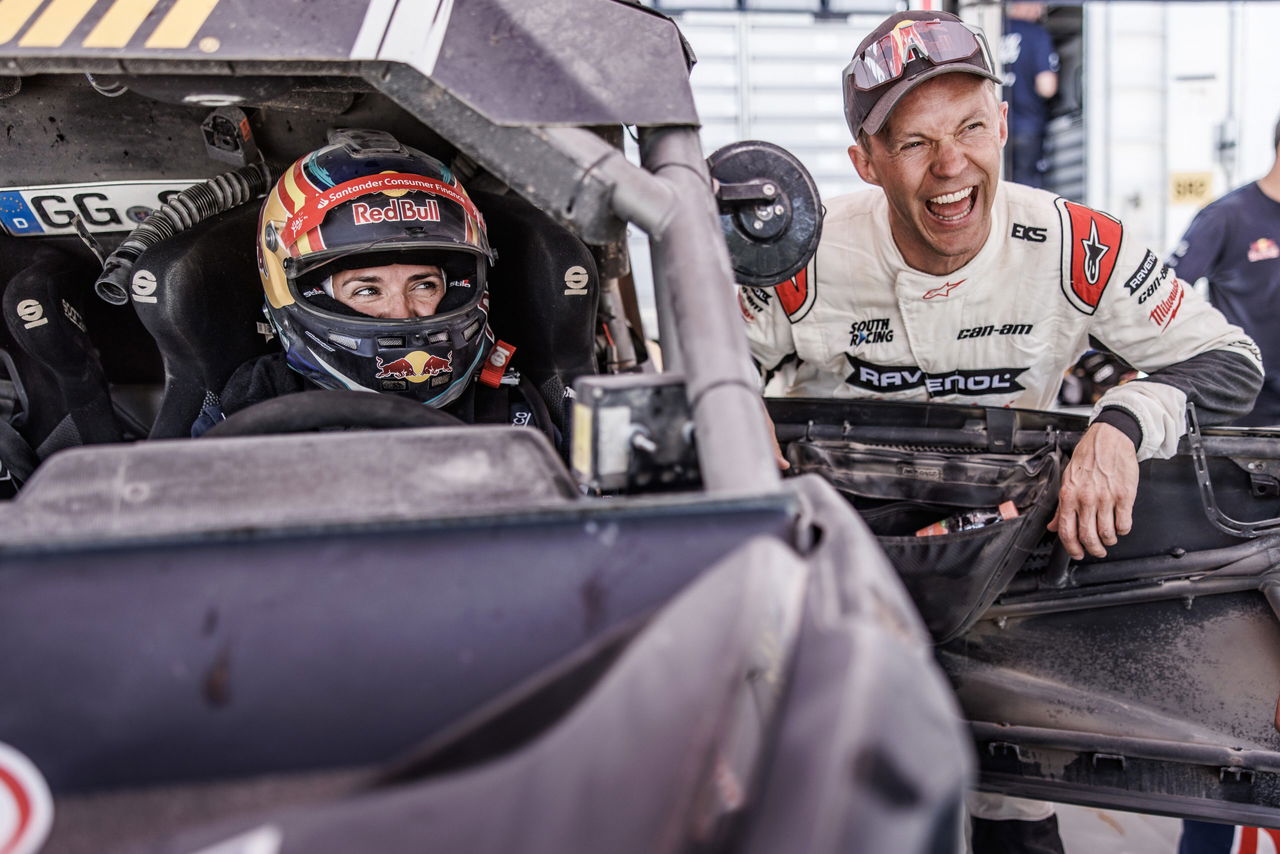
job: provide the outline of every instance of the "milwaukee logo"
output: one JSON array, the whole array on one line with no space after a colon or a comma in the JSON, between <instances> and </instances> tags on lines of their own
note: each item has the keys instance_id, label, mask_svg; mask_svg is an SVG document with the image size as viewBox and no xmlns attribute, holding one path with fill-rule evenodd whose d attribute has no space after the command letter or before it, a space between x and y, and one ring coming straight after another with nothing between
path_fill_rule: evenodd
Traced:
<instances>
[{"instance_id":1,"label":"milwaukee logo","mask_svg":"<svg viewBox=\"0 0 1280 854\"><path fill-rule=\"evenodd\" d=\"M1181 280L1173 278L1173 287L1168 296L1153 308L1149 315L1150 320L1162 329L1166 329L1176 316L1182 304L1184 295Z\"/></svg>"},{"instance_id":2,"label":"milwaukee logo","mask_svg":"<svg viewBox=\"0 0 1280 854\"><path fill-rule=\"evenodd\" d=\"M363 202L357 202L352 205L353 222L357 225L399 221L418 221L437 222L441 220L437 200L427 200L421 203L403 197L386 206L373 206Z\"/></svg>"}]
</instances>

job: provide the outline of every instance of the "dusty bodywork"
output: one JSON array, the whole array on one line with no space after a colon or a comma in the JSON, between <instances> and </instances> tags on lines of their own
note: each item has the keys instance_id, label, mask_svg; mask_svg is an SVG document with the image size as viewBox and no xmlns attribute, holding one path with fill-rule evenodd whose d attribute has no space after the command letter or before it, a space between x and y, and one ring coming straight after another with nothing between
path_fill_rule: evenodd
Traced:
<instances>
[{"instance_id":1,"label":"dusty bodywork","mask_svg":"<svg viewBox=\"0 0 1280 854\"><path fill-rule=\"evenodd\" d=\"M18 851L36 850L53 814L46 851L943 851L955 845L972 748L921 621L873 538L844 499L818 477L778 480L734 303L732 278L687 82L689 56L672 22L630 3L506 1L175 3L7 4L0 26L0 122L7 134L0 170L7 394L6 473L17 494L0 507L0 639L10 651L1 665L0 739L19 820L1 828ZM542 434L515 427L421 427L401 410L371 420L392 430L181 439L201 398L236 362L266 349L253 251L255 169L278 171L337 127L380 128L449 162L476 194L502 254L491 281L497 334L520 345L525 371L579 389L571 440L575 474ZM623 324L626 223L650 233L659 290L665 373L645 372ZM131 228L193 185L224 173L163 240L141 243L126 277L94 286ZM629 164L619 148L623 125L638 134L641 165ZM371 419L341 407L338 424ZM555 267L567 252L582 273Z\"/></svg>"},{"instance_id":2,"label":"dusty bodywork","mask_svg":"<svg viewBox=\"0 0 1280 854\"><path fill-rule=\"evenodd\" d=\"M1044 527L1052 508L1061 468L1086 425L1080 416L975 408L774 400L771 409L797 469L826 476L856 506L892 558L938 644L937 655L958 693L978 746L983 789L1099 806L1274 826L1280 821L1276 786L1280 743L1275 724L1280 669L1275 547L1280 495L1275 474L1277 434L1268 430L1194 429L1173 459L1143 462L1132 531L1101 559L1072 560ZM987 507L1006 497L1032 509L1016 519L942 538L910 536L914 529L958 508Z\"/></svg>"}]
</instances>

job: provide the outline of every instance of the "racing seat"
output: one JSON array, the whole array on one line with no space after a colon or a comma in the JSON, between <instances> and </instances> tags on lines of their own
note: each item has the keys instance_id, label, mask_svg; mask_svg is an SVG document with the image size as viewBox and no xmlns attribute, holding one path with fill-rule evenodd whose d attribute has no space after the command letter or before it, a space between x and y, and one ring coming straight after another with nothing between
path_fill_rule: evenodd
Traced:
<instances>
[{"instance_id":1,"label":"racing seat","mask_svg":"<svg viewBox=\"0 0 1280 854\"><path fill-rule=\"evenodd\" d=\"M263 294L256 262L257 204L247 204L209 219L146 250L135 263L130 295L135 311L158 345L164 365L164 393L149 438L186 438L208 395L217 395L239 364L276 348L262 312Z\"/></svg>"},{"instance_id":2,"label":"racing seat","mask_svg":"<svg viewBox=\"0 0 1280 854\"><path fill-rule=\"evenodd\" d=\"M122 415L114 407L99 352L89 333L92 323L115 327L121 318L114 315L103 317L91 288L99 266L89 253L53 243L30 241L24 244L15 240L5 247L6 262L3 307L5 322L0 344L6 354L6 371L14 385L14 411L12 424L40 460L65 447L123 440ZM112 336L128 337L126 323L111 329ZM129 423L135 436L141 426Z\"/></svg>"},{"instance_id":3,"label":"racing seat","mask_svg":"<svg viewBox=\"0 0 1280 854\"><path fill-rule=\"evenodd\" d=\"M569 391L577 377L596 373L595 340L600 283L593 255L583 243L541 211L515 194L499 195L477 192L470 195L485 217L491 245L497 250L498 260L488 276L491 299L490 324L497 338L517 347L513 363L516 369L534 382L558 428L564 431Z\"/></svg>"},{"instance_id":4,"label":"racing seat","mask_svg":"<svg viewBox=\"0 0 1280 854\"><path fill-rule=\"evenodd\" d=\"M135 264L132 299L136 312L159 346L165 368L165 391L151 438L187 437L208 395L217 395L240 363L275 348L261 310L263 297L255 256L257 205L249 204L220 215L149 248ZM568 390L578 376L595 372L594 335L599 284L594 260L587 247L533 206L516 195L471 194L483 214L500 261L490 273L491 325L497 337L518 348L512 364L535 384L557 426L563 430Z\"/></svg>"}]
</instances>

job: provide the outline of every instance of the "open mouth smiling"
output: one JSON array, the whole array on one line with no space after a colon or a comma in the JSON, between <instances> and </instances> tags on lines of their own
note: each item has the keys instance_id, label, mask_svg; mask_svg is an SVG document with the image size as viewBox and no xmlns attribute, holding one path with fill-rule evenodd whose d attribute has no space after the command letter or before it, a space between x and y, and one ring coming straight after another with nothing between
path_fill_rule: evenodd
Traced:
<instances>
[{"instance_id":1,"label":"open mouth smiling","mask_svg":"<svg viewBox=\"0 0 1280 854\"><path fill-rule=\"evenodd\" d=\"M937 196L926 200L926 209L932 218L943 223L955 223L961 221L973 211L976 200L975 186L970 186L957 191Z\"/></svg>"}]
</instances>

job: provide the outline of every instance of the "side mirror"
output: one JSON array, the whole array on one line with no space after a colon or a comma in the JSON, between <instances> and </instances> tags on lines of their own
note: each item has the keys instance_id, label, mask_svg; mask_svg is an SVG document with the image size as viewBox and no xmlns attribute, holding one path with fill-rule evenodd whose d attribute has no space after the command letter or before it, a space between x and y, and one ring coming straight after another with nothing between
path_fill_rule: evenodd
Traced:
<instances>
[{"instance_id":1,"label":"side mirror","mask_svg":"<svg viewBox=\"0 0 1280 854\"><path fill-rule=\"evenodd\" d=\"M795 156L781 147L763 141L749 140L729 144L715 151L707 160L719 206L720 217L736 280L742 286L771 287L786 281L804 268L816 251L821 234L823 209L817 187L809 173Z\"/></svg>"}]
</instances>

